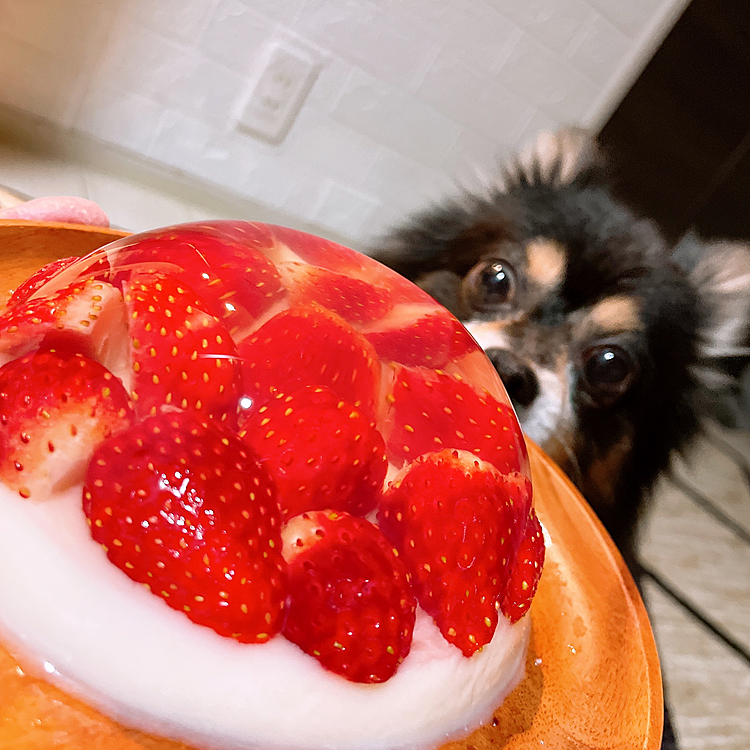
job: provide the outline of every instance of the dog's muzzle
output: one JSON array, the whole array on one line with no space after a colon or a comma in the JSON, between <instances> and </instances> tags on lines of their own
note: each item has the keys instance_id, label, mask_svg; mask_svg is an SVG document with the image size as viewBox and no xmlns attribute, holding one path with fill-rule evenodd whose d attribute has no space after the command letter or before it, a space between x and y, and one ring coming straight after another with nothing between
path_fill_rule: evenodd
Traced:
<instances>
[{"instance_id":1,"label":"dog's muzzle","mask_svg":"<svg viewBox=\"0 0 750 750\"><path fill-rule=\"evenodd\" d=\"M499 348L491 348L486 350L486 354L498 372L511 400L516 407L528 407L535 399L539 393L539 383L537 377L533 371L519 356L508 350Z\"/></svg>"}]
</instances>

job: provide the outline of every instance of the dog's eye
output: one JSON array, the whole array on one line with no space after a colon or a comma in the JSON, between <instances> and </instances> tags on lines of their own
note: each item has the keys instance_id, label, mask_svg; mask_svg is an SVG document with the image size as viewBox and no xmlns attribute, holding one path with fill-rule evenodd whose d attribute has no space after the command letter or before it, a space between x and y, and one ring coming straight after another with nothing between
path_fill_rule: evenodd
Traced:
<instances>
[{"instance_id":1,"label":"dog's eye","mask_svg":"<svg viewBox=\"0 0 750 750\"><path fill-rule=\"evenodd\" d=\"M592 394L606 399L616 398L625 392L632 382L635 372L635 365L630 355L621 347L614 345L601 345L590 348L583 353L583 374L587 385Z\"/></svg>"},{"instance_id":2,"label":"dog's eye","mask_svg":"<svg viewBox=\"0 0 750 750\"><path fill-rule=\"evenodd\" d=\"M492 259L478 264L471 269L464 282L464 293L467 301L475 310L491 310L501 305L512 301L516 290L516 284L515 273L510 265L502 259Z\"/></svg>"}]
</instances>

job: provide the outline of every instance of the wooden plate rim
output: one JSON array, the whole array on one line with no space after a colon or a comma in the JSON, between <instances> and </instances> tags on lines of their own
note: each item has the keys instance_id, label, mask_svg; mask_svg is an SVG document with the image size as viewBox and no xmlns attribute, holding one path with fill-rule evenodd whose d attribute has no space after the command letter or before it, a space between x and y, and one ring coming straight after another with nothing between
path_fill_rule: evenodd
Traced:
<instances>
[{"instance_id":1,"label":"wooden plate rim","mask_svg":"<svg viewBox=\"0 0 750 750\"><path fill-rule=\"evenodd\" d=\"M646 611L637 588L621 556L595 515L568 477L561 470L537 445L527 439L532 466L532 473L547 474L548 479L555 488L557 497L565 496L566 500L574 499L569 513L575 514L580 522L587 524L590 535L590 543L598 546L605 557L602 563L616 580L622 595L623 604L637 624L637 631L640 635L639 654L646 666L648 702L647 732L637 750L659 750L663 725L663 700L661 675L655 642ZM5 236L13 236L14 232L6 233L6 229L16 230L25 228L77 234L82 233L88 235L86 244L90 245L97 235L102 238L102 244L129 236L129 232L116 229L51 222L0 220L0 241ZM539 747L539 740L532 730L526 738L514 737L507 746L515 748ZM553 623L543 614L532 609L531 616L535 628L553 627ZM554 508L554 501L547 497L541 505ZM597 711L596 701L592 699L590 706L584 710ZM4 252L0 252L0 262L11 257ZM567 550L567 554L573 555L575 551ZM50 261L54 254L50 251ZM550 525L555 523L553 518Z\"/></svg>"}]
</instances>

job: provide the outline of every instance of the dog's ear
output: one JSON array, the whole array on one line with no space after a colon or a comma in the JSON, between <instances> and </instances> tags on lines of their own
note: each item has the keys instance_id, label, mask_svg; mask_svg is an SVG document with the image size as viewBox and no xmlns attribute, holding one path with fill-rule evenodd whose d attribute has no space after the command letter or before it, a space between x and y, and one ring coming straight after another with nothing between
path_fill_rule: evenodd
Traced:
<instances>
[{"instance_id":1,"label":"dog's ear","mask_svg":"<svg viewBox=\"0 0 750 750\"><path fill-rule=\"evenodd\" d=\"M539 134L534 142L524 147L505 170L504 179L508 188L527 185L546 185L552 187L559 187L581 180L590 180L595 177L603 176L606 166L605 160L593 134L589 131L578 127L567 127L554 132L545 130Z\"/></svg>"},{"instance_id":2,"label":"dog's ear","mask_svg":"<svg viewBox=\"0 0 750 750\"><path fill-rule=\"evenodd\" d=\"M739 242L724 241L702 242L692 234L684 239L676 249L673 257L686 272L699 298L701 311L697 342L698 363L694 372L700 386L698 401L703 411L716 413L726 422L750 427L750 394L743 394L743 376L750 365L750 245Z\"/></svg>"}]
</instances>

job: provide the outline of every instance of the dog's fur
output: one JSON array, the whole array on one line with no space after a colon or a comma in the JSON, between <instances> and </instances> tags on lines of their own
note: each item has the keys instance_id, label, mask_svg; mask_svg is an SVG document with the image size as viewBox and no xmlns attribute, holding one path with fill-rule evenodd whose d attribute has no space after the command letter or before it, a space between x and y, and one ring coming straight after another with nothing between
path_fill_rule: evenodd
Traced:
<instances>
[{"instance_id":1,"label":"dog's fur","mask_svg":"<svg viewBox=\"0 0 750 750\"><path fill-rule=\"evenodd\" d=\"M650 221L638 218L612 195L604 162L592 140L580 130L543 135L496 177L484 193L468 192L414 216L372 247L372 255L417 283L455 314L483 346L505 382L525 431L559 462L595 509L626 556L631 557L637 518L645 496L673 453L686 447L699 430L699 402L731 387L737 363L745 356L750 318L750 253L743 245L728 243L704 244L691 237L674 252Z\"/></svg>"}]
</instances>

